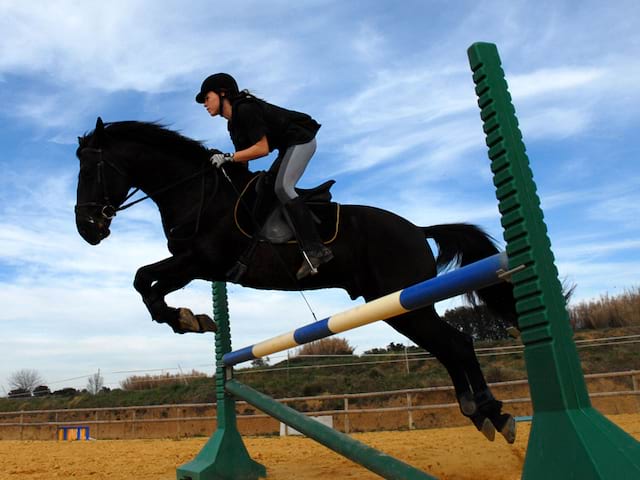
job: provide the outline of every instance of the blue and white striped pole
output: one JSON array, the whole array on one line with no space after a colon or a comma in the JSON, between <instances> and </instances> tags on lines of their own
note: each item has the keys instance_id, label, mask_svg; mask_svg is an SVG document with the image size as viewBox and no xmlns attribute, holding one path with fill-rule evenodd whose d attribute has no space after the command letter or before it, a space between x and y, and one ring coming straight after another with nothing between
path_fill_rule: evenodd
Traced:
<instances>
[{"instance_id":1,"label":"blue and white striped pole","mask_svg":"<svg viewBox=\"0 0 640 480\"><path fill-rule=\"evenodd\" d=\"M224 366L231 366L282 351L345 331L378 321L388 319L470 291L480 289L502 281L499 274L507 270L508 260L506 253L502 252L461 268L427 280L356 307L267 340L228 353L223 356Z\"/></svg>"}]
</instances>

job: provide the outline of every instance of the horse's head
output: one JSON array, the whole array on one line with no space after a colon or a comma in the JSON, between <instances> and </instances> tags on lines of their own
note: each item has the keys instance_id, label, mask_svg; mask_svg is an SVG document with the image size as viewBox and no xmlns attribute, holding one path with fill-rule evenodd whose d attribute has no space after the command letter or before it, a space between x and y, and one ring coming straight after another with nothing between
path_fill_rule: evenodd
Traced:
<instances>
[{"instance_id":1,"label":"horse's head","mask_svg":"<svg viewBox=\"0 0 640 480\"><path fill-rule=\"evenodd\" d=\"M126 198L131 182L127 175L118 164L106 141L104 123L98 118L94 132L78 139L79 145L76 154L80 162L80 169L77 192L77 203L75 207L76 224L79 233L83 239L92 245L97 245L110 234L109 226L116 213L118 207Z\"/></svg>"}]
</instances>

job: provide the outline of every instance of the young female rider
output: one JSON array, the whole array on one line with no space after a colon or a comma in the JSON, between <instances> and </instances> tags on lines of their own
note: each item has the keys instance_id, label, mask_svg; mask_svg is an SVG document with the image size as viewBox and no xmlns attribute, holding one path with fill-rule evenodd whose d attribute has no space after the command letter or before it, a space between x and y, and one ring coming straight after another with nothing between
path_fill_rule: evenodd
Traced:
<instances>
[{"instance_id":1,"label":"young female rider","mask_svg":"<svg viewBox=\"0 0 640 480\"><path fill-rule=\"evenodd\" d=\"M283 204L305 257L297 273L298 279L317 272L317 267L333 259L333 253L321 241L312 218L306 206L296 193L295 187L316 149L315 136L320 126L313 118L306 114L285 109L268 103L255 97L245 90L239 91L235 78L225 73L217 73L208 77L203 81L200 91L196 96L196 102L202 103L211 116L220 115L228 121L228 128L236 153L214 154L210 161L218 168L226 162L245 162L266 156L276 148L280 153L270 170L277 172L274 189L279 201Z\"/></svg>"}]
</instances>

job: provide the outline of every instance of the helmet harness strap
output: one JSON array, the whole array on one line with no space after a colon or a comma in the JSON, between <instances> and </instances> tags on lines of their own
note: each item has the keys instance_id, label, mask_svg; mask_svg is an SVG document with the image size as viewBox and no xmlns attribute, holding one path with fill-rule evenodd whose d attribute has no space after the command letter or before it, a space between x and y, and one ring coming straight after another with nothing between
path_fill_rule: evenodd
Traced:
<instances>
[{"instance_id":1,"label":"helmet harness strap","mask_svg":"<svg viewBox=\"0 0 640 480\"><path fill-rule=\"evenodd\" d=\"M224 116L223 114L224 100L226 97L221 94L225 91L221 89L219 92L215 92L218 94L219 100L219 110L218 114L222 117Z\"/></svg>"}]
</instances>

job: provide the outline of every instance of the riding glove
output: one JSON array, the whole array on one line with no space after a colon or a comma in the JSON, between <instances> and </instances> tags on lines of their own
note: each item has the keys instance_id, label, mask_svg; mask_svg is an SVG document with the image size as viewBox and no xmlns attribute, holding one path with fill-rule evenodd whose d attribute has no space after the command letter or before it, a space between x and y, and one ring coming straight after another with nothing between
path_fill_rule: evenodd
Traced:
<instances>
[{"instance_id":1,"label":"riding glove","mask_svg":"<svg viewBox=\"0 0 640 480\"><path fill-rule=\"evenodd\" d=\"M210 158L210 163L217 168L220 168L221 165L227 162L233 161L233 154L231 153L215 153L217 154L213 154Z\"/></svg>"}]
</instances>

